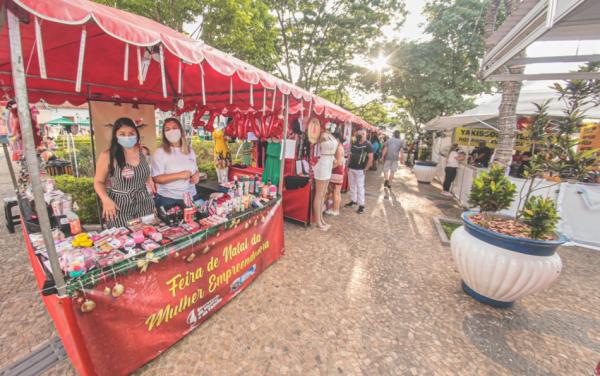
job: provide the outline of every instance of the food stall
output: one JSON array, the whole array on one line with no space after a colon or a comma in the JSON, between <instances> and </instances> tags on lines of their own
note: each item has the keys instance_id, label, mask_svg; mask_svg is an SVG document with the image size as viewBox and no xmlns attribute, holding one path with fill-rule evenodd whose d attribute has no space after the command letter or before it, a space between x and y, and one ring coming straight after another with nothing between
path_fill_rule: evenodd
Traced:
<instances>
[{"instance_id":1,"label":"food stall","mask_svg":"<svg viewBox=\"0 0 600 376\"><path fill-rule=\"evenodd\" d=\"M133 220L123 227L86 232L78 222L74 203L41 174L35 151L37 141L34 132L29 102L45 101L52 104L68 102L77 105L92 101L110 102L116 105L151 105L163 110L193 111L210 119L198 125L209 130L216 115L230 116L236 120L228 129L235 138L244 139L249 129L261 139L279 136L285 149L290 115L299 114L305 119L315 116L367 126L361 119L326 101L217 50L148 19L84 0L1 0L0 5L0 76L2 93L16 102L24 153L24 168L19 187L20 205L34 209L36 223L29 223L33 216L22 217L22 229L33 270L44 302L73 365L83 375L127 375L154 358L194 329L234 297L283 254L283 204L276 185L262 185L252 178L222 183L218 191L199 202L187 202L185 208Z\"/></svg>"},{"instance_id":2,"label":"food stall","mask_svg":"<svg viewBox=\"0 0 600 376\"><path fill-rule=\"evenodd\" d=\"M560 218L558 229L574 243L590 247L600 247L600 234L593 226L600 217L598 201L600 196L600 184L577 182L558 182L542 179L535 179L536 194L552 198L556 203ZM476 107L461 114L436 118L427 123L424 128L429 131L444 131L444 137L439 137L434 140L434 160L438 161L437 179L444 181L444 170L447 152L452 144L458 144L461 149L467 152L481 141L494 148L498 136L496 126L501 95L495 95L485 100ZM548 102L547 114L552 118L564 117L564 103L559 94L552 90L540 90L525 84L520 96L516 111L518 132L515 143L515 150L523 152L531 150L531 142L528 138L527 125L538 110L534 103ZM463 163L458 166L456 178L451 187L451 192L461 205L467 207L473 181L484 169ZM597 136L600 132L597 120L589 120L589 126L585 127L580 135L581 147L592 149L597 147ZM510 180L517 186L518 196L503 214L515 215L519 201L526 191L522 189L526 181L520 177L510 176ZM590 107L586 112L586 119L600 119L600 107Z\"/></svg>"}]
</instances>

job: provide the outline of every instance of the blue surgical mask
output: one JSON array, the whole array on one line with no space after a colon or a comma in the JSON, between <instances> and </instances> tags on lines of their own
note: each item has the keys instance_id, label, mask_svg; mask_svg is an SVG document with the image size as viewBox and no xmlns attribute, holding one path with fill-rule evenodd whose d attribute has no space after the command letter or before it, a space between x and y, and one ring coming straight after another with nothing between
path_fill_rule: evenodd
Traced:
<instances>
[{"instance_id":1,"label":"blue surgical mask","mask_svg":"<svg viewBox=\"0 0 600 376\"><path fill-rule=\"evenodd\" d=\"M117 136L117 140L119 144L123 147L127 149L129 149L133 147L137 144L137 136Z\"/></svg>"}]
</instances>

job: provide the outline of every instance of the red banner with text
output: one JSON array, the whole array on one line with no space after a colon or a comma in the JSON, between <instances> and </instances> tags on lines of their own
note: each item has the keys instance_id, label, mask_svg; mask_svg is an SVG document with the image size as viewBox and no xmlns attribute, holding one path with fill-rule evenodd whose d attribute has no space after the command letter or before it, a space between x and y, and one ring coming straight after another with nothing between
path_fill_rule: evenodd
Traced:
<instances>
[{"instance_id":1,"label":"red banner with text","mask_svg":"<svg viewBox=\"0 0 600 376\"><path fill-rule=\"evenodd\" d=\"M131 270L128 274L99 284L90 291L86 291L86 297L94 301L97 306L90 312L75 311L76 319L81 331L96 375L121 375L128 374L154 358L194 329L244 289L271 264L283 255L284 246L282 206L280 202L243 221L233 228L226 230L162 259L157 263L150 263L146 271ZM116 298L104 292L106 288L112 289L116 283L124 286L124 292Z\"/></svg>"}]
</instances>

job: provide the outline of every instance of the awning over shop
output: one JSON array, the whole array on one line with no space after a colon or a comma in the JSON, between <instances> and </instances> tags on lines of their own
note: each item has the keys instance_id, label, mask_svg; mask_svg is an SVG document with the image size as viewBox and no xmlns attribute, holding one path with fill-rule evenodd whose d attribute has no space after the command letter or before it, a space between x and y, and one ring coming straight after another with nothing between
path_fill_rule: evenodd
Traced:
<instances>
[{"instance_id":1,"label":"awning over shop","mask_svg":"<svg viewBox=\"0 0 600 376\"><path fill-rule=\"evenodd\" d=\"M290 114L310 112L334 121L349 122L371 129L371 125L360 118L320 97L276 77L238 59L147 18L85 0L0 0L0 7L11 7L20 18L23 49L26 53L26 69L29 98L33 103L43 98L50 104L60 104L67 101L78 106L90 99L119 100L154 104L162 110L173 110L178 104L180 110L192 110L200 108L209 111L226 109L240 111L269 110L282 110L285 95L290 99ZM0 89L12 94L13 88L7 27L3 26L0 35ZM0 20L0 25L5 25L5 20Z\"/></svg>"},{"instance_id":2,"label":"awning over shop","mask_svg":"<svg viewBox=\"0 0 600 376\"><path fill-rule=\"evenodd\" d=\"M46 125L75 125L76 123L72 120L68 118L64 117L62 117L43 123Z\"/></svg>"},{"instance_id":3,"label":"awning over shop","mask_svg":"<svg viewBox=\"0 0 600 376\"><path fill-rule=\"evenodd\" d=\"M534 57L516 57L533 43L539 41L572 41L576 43L582 40L597 40L600 44L600 1L596 0L523 0L519 6L487 40L485 44L493 46L482 61L480 75L485 79L498 81L515 80L549 80L572 79L587 79L600 78L600 72L570 72L535 74L520 74L500 73L499 69L503 66L514 66L541 63L590 62L600 61L600 55L596 54L590 55L552 56Z\"/></svg>"},{"instance_id":4,"label":"awning over shop","mask_svg":"<svg viewBox=\"0 0 600 376\"><path fill-rule=\"evenodd\" d=\"M499 115L498 111L501 100L501 94L497 94L484 101L478 106L459 115L438 117L428 122L424 127L425 130L443 130L464 127L495 128L496 120ZM537 111L536 103L541 104L549 99L548 115L554 117L561 117L565 115L563 111L565 107L565 103L560 98L559 94L552 90L541 91L537 90L529 90L525 86L520 95L516 111L517 115L534 115ZM586 110L586 117L597 119L600 118L600 107L595 107Z\"/></svg>"}]
</instances>

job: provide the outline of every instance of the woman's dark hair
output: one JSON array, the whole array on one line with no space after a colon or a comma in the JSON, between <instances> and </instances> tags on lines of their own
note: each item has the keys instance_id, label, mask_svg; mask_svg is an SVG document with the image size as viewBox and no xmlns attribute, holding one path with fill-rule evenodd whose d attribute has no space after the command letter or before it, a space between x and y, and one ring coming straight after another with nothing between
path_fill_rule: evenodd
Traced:
<instances>
[{"instance_id":1,"label":"woman's dark hair","mask_svg":"<svg viewBox=\"0 0 600 376\"><path fill-rule=\"evenodd\" d=\"M116 120L113 126L112 132L111 141L109 152L110 153L109 168L110 176L114 176L115 161L120 168L123 169L126 163L125 158L123 147L118 143L117 138L117 131L124 127L129 127L134 129L137 137L138 143L140 139L139 131L134 121L129 118L123 117Z\"/></svg>"},{"instance_id":2,"label":"woman's dark hair","mask_svg":"<svg viewBox=\"0 0 600 376\"><path fill-rule=\"evenodd\" d=\"M338 140L340 144L342 144L344 143L344 139L342 133L340 132L334 132L332 135Z\"/></svg>"}]
</instances>

